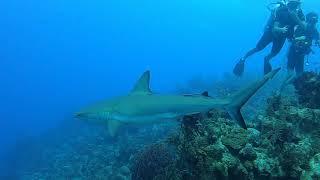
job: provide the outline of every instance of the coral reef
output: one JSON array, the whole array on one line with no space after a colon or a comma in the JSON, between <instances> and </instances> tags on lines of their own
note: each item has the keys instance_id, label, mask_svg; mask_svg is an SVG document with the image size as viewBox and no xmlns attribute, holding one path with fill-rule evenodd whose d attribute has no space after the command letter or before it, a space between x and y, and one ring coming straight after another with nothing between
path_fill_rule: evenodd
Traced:
<instances>
[{"instance_id":1,"label":"coral reef","mask_svg":"<svg viewBox=\"0 0 320 180\"><path fill-rule=\"evenodd\" d=\"M18 143L9 156L7 166L16 171L10 173L10 176L13 179L25 179L27 180L40 179L109 179L126 180L131 179L131 165L134 160L133 156L142 150L145 146L156 142L167 137L169 132L175 130L169 125L164 125L157 128L150 127L149 129L131 130L131 135L124 134L118 139L110 139L107 135L105 128L72 122L70 123L64 123L56 129L54 129L40 137L34 138L29 138ZM151 128L153 133L149 133Z\"/></svg>"},{"instance_id":2,"label":"coral reef","mask_svg":"<svg viewBox=\"0 0 320 180\"><path fill-rule=\"evenodd\" d=\"M287 97L274 96L268 100L268 106L264 114L257 115L255 121L251 123L251 128L247 130L242 129L223 112L214 111L209 118L198 120L196 128L191 129L188 122L184 122L180 131L173 142L178 147L178 163L177 167L179 174L182 179L246 179L299 179L305 177L318 178L317 168L319 164L316 154L320 152L319 143L320 135L319 126L320 128L319 110L303 107Z\"/></svg>"},{"instance_id":3,"label":"coral reef","mask_svg":"<svg viewBox=\"0 0 320 180\"><path fill-rule=\"evenodd\" d=\"M168 168L175 163L175 159L174 155L167 145L158 143L160 144L155 144L146 148L145 150L138 155L137 155L132 167L132 180L140 180L161 179L165 172L166 174ZM164 175L167 176L168 174Z\"/></svg>"},{"instance_id":4,"label":"coral reef","mask_svg":"<svg viewBox=\"0 0 320 180\"><path fill-rule=\"evenodd\" d=\"M320 75L316 73L312 72L307 72L302 75L295 80L294 85L299 95L299 101L303 106L315 109L319 109L320 107L320 95L319 97L320 91Z\"/></svg>"},{"instance_id":5,"label":"coral reef","mask_svg":"<svg viewBox=\"0 0 320 180\"><path fill-rule=\"evenodd\" d=\"M309 162L309 169L304 171L303 172L300 178L302 180L311 180L316 179L316 180L320 179L320 154L316 154Z\"/></svg>"}]
</instances>

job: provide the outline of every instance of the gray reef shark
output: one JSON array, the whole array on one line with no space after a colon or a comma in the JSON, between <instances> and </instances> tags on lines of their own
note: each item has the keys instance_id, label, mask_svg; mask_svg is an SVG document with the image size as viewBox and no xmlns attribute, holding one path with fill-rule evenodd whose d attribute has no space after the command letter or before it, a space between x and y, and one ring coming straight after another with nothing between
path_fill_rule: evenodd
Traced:
<instances>
[{"instance_id":1,"label":"gray reef shark","mask_svg":"<svg viewBox=\"0 0 320 180\"><path fill-rule=\"evenodd\" d=\"M150 89L150 71L146 71L137 82L132 91L127 95L115 98L98 103L75 114L76 118L94 122L106 125L111 136L115 136L122 125L129 124L148 124L182 119L184 116L189 115L203 113L207 112L213 109L220 109L225 110L230 114L233 119L237 121L242 128L247 128L246 124L240 110L245 103L269 80L273 78L280 69L277 69L264 76L264 78L252 84L248 87L229 97L223 98L215 98L209 97L207 93L200 95L162 95L153 93Z\"/></svg>"}]
</instances>

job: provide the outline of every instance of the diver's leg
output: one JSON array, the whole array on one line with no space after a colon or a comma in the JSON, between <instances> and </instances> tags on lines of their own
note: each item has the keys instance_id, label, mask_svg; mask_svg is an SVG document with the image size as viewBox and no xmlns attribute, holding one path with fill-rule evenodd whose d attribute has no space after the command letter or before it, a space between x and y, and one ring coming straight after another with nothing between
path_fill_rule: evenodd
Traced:
<instances>
[{"instance_id":1,"label":"diver's leg","mask_svg":"<svg viewBox=\"0 0 320 180\"><path fill-rule=\"evenodd\" d=\"M281 94L287 85L291 84L295 78L295 75L294 70L290 69L288 69L287 72L287 74L285 78L280 87L280 91L279 94Z\"/></svg>"},{"instance_id":2,"label":"diver's leg","mask_svg":"<svg viewBox=\"0 0 320 180\"><path fill-rule=\"evenodd\" d=\"M245 68L245 62L247 58L258 52L262 50L269 44L273 41L272 33L268 31L265 31L263 35L260 39L255 48L252 49L246 53L244 57L240 58L240 59L236 65L233 70L233 73L237 76L242 76L243 73Z\"/></svg>"},{"instance_id":3,"label":"diver's leg","mask_svg":"<svg viewBox=\"0 0 320 180\"><path fill-rule=\"evenodd\" d=\"M294 46L292 44L291 47L289 49L287 58L288 58L287 67L288 73L289 71L294 72L296 65L297 60Z\"/></svg>"},{"instance_id":4,"label":"diver's leg","mask_svg":"<svg viewBox=\"0 0 320 180\"><path fill-rule=\"evenodd\" d=\"M293 46L291 46L288 53L287 60L288 58L287 67L287 74L285 78L280 87L279 95L281 94L286 86L292 82L295 76L294 71L296 64L295 52Z\"/></svg>"},{"instance_id":5,"label":"diver's leg","mask_svg":"<svg viewBox=\"0 0 320 180\"><path fill-rule=\"evenodd\" d=\"M240 59L244 61L247 59L247 58L260 51L262 50L256 47L252 49L247 52L243 58Z\"/></svg>"},{"instance_id":6,"label":"diver's leg","mask_svg":"<svg viewBox=\"0 0 320 180\"><path fill-rule=\"evenodd\" d=\"M254 48L247 52L243 58L240 58L244 61L249 57L258 52L262 50L273 41L273 37L271 32L269 31L265 31L264 33L258 42L255 48Z\"/></svg>"},{"instance_id":7,"label":"diver's leg","mask_svg":"<svg viewBox=\"0 0 320 180\"><path fill-rule=\"evenodd\" d=\"M245 68L245 62L248 57L255 53L259 51L257 48L254 48L252 49L248 52L247 52L245 56L241 58L240 59L234 67L233 70L234 75L239 76L237 77L241 77L243 75Z\"/></svg>"},{"instance_id":8,"label":"diver's leg","mask_svg":"<svg viewBox=\"0 0 320 180\"><path fill-rule=\"evenodd\" d=\"M305 56L303 55L297 55L296 65L295 67L296 75L299 76L304 72L304 62Z\"/></svg>"},{"instance_id":9,"label":"diver's leg","mask_svg":"<svg viewBox=\"0 0 320 180\"><path fill-rule=\"evenodd\" d=\"M272 71L272 67L270 62L272 58L274 58L281 50L284 45L284 44L286 40L286 38L284 37L282 38L278 38L273 41L273 44L271 52L265 57L264 62L264 74L267 74Z\"/></svg>"},{"instance_id":10,"label":"diver's leg","mask_svg":"<svg viewBox=\"0 0 320 180\"><path fill-rule=\"evenodd\" d=\"M297 53L296 55L295 50L292 46L289 50L288 57L287 71L287 76L284 84L285 86L291 83L292 83L292 82L295 77L294 70L296 69L297 65L297 55L296 57Z\"/></svg>"},{"instance_id":11,"label":"diver's leg","mask_svg":"<svg viewBox=\"0 0 320 180\"><path fill-rule=\"evenodd\" d=\"M271 72L272 70L272 66L270 62L271 59L277 55L275 54L271 52L271 53L268 54L264 59L264 74L267 74Z\"/></svg>"}]
</instances>

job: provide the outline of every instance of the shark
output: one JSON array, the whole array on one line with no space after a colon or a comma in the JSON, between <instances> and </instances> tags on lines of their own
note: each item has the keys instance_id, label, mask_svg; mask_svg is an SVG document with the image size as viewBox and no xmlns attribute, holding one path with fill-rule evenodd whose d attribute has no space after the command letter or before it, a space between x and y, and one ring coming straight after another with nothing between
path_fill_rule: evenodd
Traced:
<instances>
[{"instance_id":1,"label":"shark","mask_svg":"<svg viewBox=\"0 0 320 180\"><path fill-rule=\"evenodd\" d=\"M242 128L247 129L247 126L241 113L241 109L253 95L280 71L280 67L266 75L261 79L254 82L247 87L230 96L222 98L211 98L207 92L199 95L188 95L160 94L154 93L150 88L150 71L144 72L135 85L131 92L125 95L112 98L93 104L74 114L74 116L78 119L96 123L106 126L110 135L114 137L123 125L140 125L151 124L181 119L185 116L208 112L214 109L226 110L230 115Z\"/></svg>"}]
</instances>

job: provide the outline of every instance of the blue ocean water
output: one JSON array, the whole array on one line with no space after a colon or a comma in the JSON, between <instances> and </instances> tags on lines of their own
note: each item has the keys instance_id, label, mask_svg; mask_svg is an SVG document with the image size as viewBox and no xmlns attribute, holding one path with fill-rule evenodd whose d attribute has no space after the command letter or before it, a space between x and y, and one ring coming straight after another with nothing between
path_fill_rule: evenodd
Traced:
<instances>
[{"instance_id":1,"label":"blue ocean water","mask_svg":"<svg viewBox=\"0 0 320 180\"><path fill-rule=\"evenodd\" d=\"M165 0L157 1L139 0L135 1L125 0L95 0L91 1L85 0L53 1L33 0L27 1L11 0L0 2L0 98L0 128L0 155L8 150L17 140L40 134L56 126L59 122L72 118L73 112L94 101L126 93L131 89L133 84L142 72L147 69L152 71L152 87L157 92L169 92L175 89L176 85L198 75L206 77L220 77L226 72L231 72L234 64L247 50L255 45L262 32L270 13L265 6L271 1L241 0L218 1L200 0L183 1L179 0ZM251 58L248 66L248 70L262 75L262 58L269 51L266 50ZM304 0L303 9L307 12L313 10L319 13L320 2L312 0ZM274 60L276 64L281 64L285 54L285 50ZM319 55L315 55L310 60L319 59Z\"/></svg>"}]
</instances>

